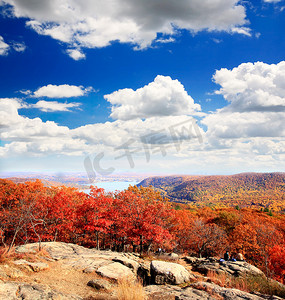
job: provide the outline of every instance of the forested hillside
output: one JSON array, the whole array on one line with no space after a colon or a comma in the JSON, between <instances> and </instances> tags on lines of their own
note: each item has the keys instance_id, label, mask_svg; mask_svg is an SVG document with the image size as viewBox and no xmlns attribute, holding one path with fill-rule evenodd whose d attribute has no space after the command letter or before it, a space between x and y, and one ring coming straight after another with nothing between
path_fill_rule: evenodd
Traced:
<instances>
[{"instance_id":1,"label":"forested hillside","mask_svg":"<svg viewBox=\"0 0 285 300\"><path fill-rule=\"evenodd\" d=\"M223 176L177 176L155 177L144 179L139 185L146 187L151 186L157 189L171 200L177 202L192 203L199 206L210 205L217 205L247 207L278 211L285 211L285 173L244 173L242 174Z\"/></svg>"}]
</instances>

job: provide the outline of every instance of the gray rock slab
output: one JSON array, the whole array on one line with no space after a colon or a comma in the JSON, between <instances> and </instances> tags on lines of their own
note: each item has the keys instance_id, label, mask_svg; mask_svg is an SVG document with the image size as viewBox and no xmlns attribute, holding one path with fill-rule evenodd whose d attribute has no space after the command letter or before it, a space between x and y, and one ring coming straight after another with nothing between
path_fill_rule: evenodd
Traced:
<instances>
[{"instance_id":1,"label":"gray rock slab","mask_svg":"<svg viewBox=\"0 0 285 300\"><path fill-rule=\"evenodd\" d=\"M101 279L92 279L94 280L90 280L87 284L89 286L97 290L110 290L112 286L111 285L108 281Z\"/></svg>"},{"instance_id":2,"label":"gray rock slab","mask_svg":"<svg viewBox=\"0 0 285 300\"><path fill-rule=\"evenodd\" d=\"M30 284L26 284L13 282L0 282L0 300L49 300L53 299L64 300L82 300L82 298L76 295L64 294L53 290L47 286L43 285Z\"/></svg>"},{"instance_id":3,"label":"gray rock slab","mask_svg":"<svg viewBox=\"0 0 285 300\"><path fill-rule=\"evenodd\" d=\"M222 287L219 286L213 283L203 282L193 283L192 287L199 289L204 289L211 293L218 295L219 295L224 298L222 299L231 300L261 300L265 298L261 297L240 290Z\"/></svg>"},{"instance_id":4,"label":"gray rock slab","mask_svg":"<svg viewBox=\"0 0 285 300\"><path fill-rule=\"evenodd\" d=\"M125 278L129 278L133 279L135 278L134 274L131 270L131 269L127 267L122 264L117 262L113 262L113 263L101 267L96 271L100 276L108 278L116 281Z\"/></svg>"},{"instance_id":5,"label":"gray rock slab","mask_svg":"<svg viewBox=\"0 0 285 300\"><path fill-rule=\"evenodd\" d=\"M114 262L118 262L135 271L135 273L136 273L139 267L139 263L137 261L130 259L126 257L114 257L116 258L112 259Z\"/></svg>"},{"instance_id":6,"label":"gray rock slab","mask_svg":"<svg viewBox=\"0 0 285 300\"><path fill-rule=\"evenodd\" d=\"M185 288L181 288L177 286L157 285L151 285L146 287L145 286L144 290L148 296L152 299L159 300L165 299L173 300L171 299L182 300L186 300L190 299L195 300L217 300L214 298L206 292L204 291L193 289L190 287Z\"/></svg>"},{"instance_id":7,"label":"gray rock slab","mask_svg":"<svg viewBox=\"0 0 285 300\"><path fill-rule=\"evenodd\" d=\"M165 283L177 285L188 282L190 281L191 277L189 273L182 265L174 263L162 261L152 261L150 267L151 279L152 277L152 282L156 284L167 284Z\"/></svg>"},{"instance_id":8,"label":"gray rock slab","mask_svg":"<svg viewBox=\"0 0 285 300\"><path fill-rule=\"evenodd\" d=\"M265 274L261 270L245 261L225 261L219 262L219 260L214 258L208 258L210 259L202 258L188 257L184 257L185 261L192 266L193 270L197 271L206 275L209 271L213 271L220 275L223 272L233 276L244 276L249 275L258 276L262 276Z\"/></svg>"}]
</instances>

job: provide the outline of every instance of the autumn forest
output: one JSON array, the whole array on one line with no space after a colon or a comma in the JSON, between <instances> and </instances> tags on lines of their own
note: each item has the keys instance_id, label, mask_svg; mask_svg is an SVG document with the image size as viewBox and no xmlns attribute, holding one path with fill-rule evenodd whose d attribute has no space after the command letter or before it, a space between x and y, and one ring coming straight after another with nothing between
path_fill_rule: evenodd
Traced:
<instances>
[{"instance_id":1,"label":"autumn forest","mask_svg":"<svg viewBox=\"0 0 285 300\"><path fill-rule=\"evenodd\" d=\"M59 187L45 187L40 181L21 183L16 184L6 179L0 179L0 235L2 248L11 249L16 245L32 242L59 241L74 243L88 247L95 247L99 249L109 249L119 251L131 251L144 252L155 251L159 248L183 254L205 257L212 256L221 257L226 250L232 253L242 253L247 261L267 272L271 277L281 282L285 282L285 216L282 211L235 206L217 205L215 207L171 202L157 191L150 187L130 187L122 192L108 193L101 189L92 186L90 194L83 193L77 189L63 186Z\"/></svg>"}]
</instances>

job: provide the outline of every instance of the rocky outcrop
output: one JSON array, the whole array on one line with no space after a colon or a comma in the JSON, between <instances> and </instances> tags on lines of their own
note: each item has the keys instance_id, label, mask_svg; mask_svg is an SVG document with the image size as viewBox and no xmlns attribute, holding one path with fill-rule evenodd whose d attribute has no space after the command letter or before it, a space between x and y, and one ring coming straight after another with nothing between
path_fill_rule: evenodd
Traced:
<instances>
[{"instance_id":1,"label":"rocky outcrop","mask_svg":"<svg viewBox=\"0 0 285 300\"><path fill-rule=\"evenodd\" d=\"M268 297L264 295L256 295L245 292L237 289L229 288L222 287L213 283L203 282L197 282L192 285L192 287L201 290L206 291L211 294L214 295L218 295L222 297L222 299L226 299L245 300L255 300L270 299L281 300L281 298L276 296Z\"/></svg>"},{"instance_id":2,"label":"rocky outcrop","mask_svg":"<svg viewBox=\"0 0 285 300\"><path fill-rule=\"evenodd\" d=\"M135 279L135 276L131 269L122 264L121 264L117 262L114 262L112 263L99 268L96 272L103 277L117 281L124 278Z\"/></svg>"},{"instance_id":3,"label":"rocky outcrop","mask_svg":"<svg viewBox=\"0 0 285 300\"><path fill-rule=\"evenodd\" d=\"M261 270L250 264L244 261L221 261L221 263L218 259L212 258L203 258L185 257L184 260L191 265L193 270L201 273L207 275L210 270L218 274L225 273L229 275L238 277L243 276L251 275L256 276L262 276L265 274Z\"/></svg>"},{"instance_id":4,"label":"rocky outcrop","mask_svg":"<svg viewBox=\"0 0 285 300\"><path fill-rule=\"evenodd\" d=\"M146 294L150 296L151 294L151 299L158 299L156 300L164 299L187 300L218 300L216 299L225 300L263 300L267 299L278 300L282 300L282 298L275 296L270 297L265 295L256 295L235 289L225 288L212 283L202 282L197 282L185 287L174 286L160 285L151 285L146 287L145 290Z\"/></svg>"},{"instance_id":5,"label":"rocky outcrop","mask_svg":"<svg viewBox=\"0 0 285 300\"><path fill-rule=\"evenodd\" d=\"M129 253L121 253L109 251L101 251L94 249L90 249L77 245L68 243L56 242L45 242L40 244L49 255L51 261L59 261L68 268L73 268L79 270L85 271L87 273L95 272L100 268L107 265L112 263L112 261L120 261L121 264L127 264L132 265L133 269L137 267L140 260L137 255ZM38 242L33 244L29 244L15 248L17 253L31 253L35 252L38 248Z\"/></svg>"},{"instance_id":6,"label":"rocky outcrop","mask_svg":"<svg viewBox=\"0 0 285 300\"><path fill-rule=\"evenodd\" d=\"M200 290L191 288L191 287L182 288L178 286L156 285L150 285L145 288L146 295L151 296L151 299L159 300L164 299L171 300L169 299L182 300L215 300L218 298L215 298L210 295L205 291Z\"/></svg>"},{"instance_id":7,"label":"rocky outcrop","mask_svg":"<svg viewBox=\"0 0 285 300\"><path fill-rule=\"evenodd\" d=\"M176 285L189 282L191 277L188 271L181 265L176 263L172 263L163 261L152 261L150 267L151 279L153 283L158 284L172 284Z\"/></svg>"},{"instance_id":8,"label":"rocky outcrop","mask_svg":"<svg viewBox=\"0 0 285 300\"><path fill-rule=\"evenodd\" d=\"M21 299L29 300L62 299L116 299L116 290L117 282L122 278L127 277L133 279L140 278L146 286L144 288L145 293L152 299L200 300L204 299L249 300L270 299L266 296L259 294L250 294L236 289L226 288L220 283L204 276L210 271L234 276L257 275L263 274L260 270L245 262L220 262L215 258L203 259L188 257L183 258L188 263L185 267L178 263L170 262L169 259L182 262L177 255L159 256L159 260L164 258L168 261L156 260L151 261L141 259L138 254L106 251L100 251L93 249L88 249L77 245L57 242L42 243L44 250L38 258L37 254L38 244L30 244L16 248L16 252L24 254L30 253L27 258L0 265L0 300ZM45 273L49 276L56 276L54 269L62 274L61 280L65 281L74 276L72 283L76 288L71 291L69 281L65 288L49 280L49 285L45 280ZM77 288L80 279L80 294ZM34 255L32 262L28 259ZM276 300L281 298L272 297Z\"/></svg>"},{"instance_id":9,"label":"rocky outcrop","mask_svg":"<svg viewBox=\"0 0 285 300\"><path fill-rule=\"evenodd\" d=\"M40 300L49 299L72 300L81 300L81 297L75 295L65 294L55 291L49 287L44 285L30 284L11 282L6 282L0 281L0 299L3 300Z\"/></svg>"},{"instance_id":10,"label":"rocky outcrop","mask_svg":"<svg viewBox=\"0 0 285 300\"><path fill-rule=\"evenodd\" d=\"M133 270L136 273L140 265L137 261L127 258L123 257L119 258L120 257L115 257L117 258L111 259L115 262L118 262Z\"/></svg>"}]
</instances>

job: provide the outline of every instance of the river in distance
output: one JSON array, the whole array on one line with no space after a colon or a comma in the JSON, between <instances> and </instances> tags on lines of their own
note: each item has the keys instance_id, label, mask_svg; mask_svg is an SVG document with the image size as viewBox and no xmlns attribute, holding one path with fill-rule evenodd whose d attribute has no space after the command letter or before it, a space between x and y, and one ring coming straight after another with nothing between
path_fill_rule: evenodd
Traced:
<instances>
[{"instance_id":1,"label":"river in distance","mask_svg":"<svg viewBox=\"0 0 285 300\"><path fill-rule=\"evenodd\" d=\"M98 188L102 188L107 192L123 191L129 187L129 185L133 186L138 184L140 182L134 181L105 181L101 182L96 182L90 185L97 186ZM91 189L87 189L82 191L86 192L84 193L89 193Z\"/></svg>"}]
</instances>

